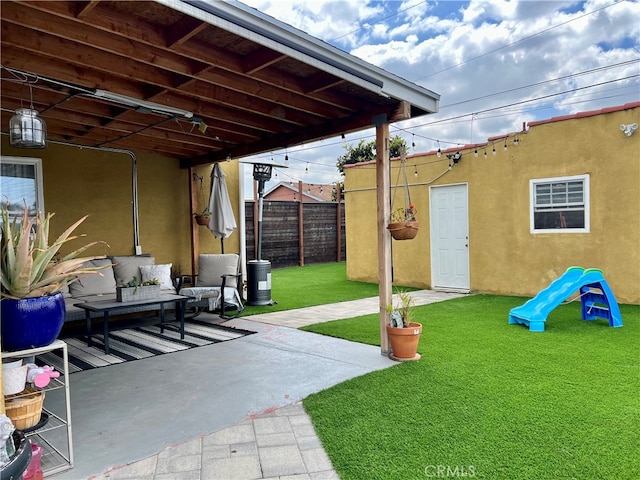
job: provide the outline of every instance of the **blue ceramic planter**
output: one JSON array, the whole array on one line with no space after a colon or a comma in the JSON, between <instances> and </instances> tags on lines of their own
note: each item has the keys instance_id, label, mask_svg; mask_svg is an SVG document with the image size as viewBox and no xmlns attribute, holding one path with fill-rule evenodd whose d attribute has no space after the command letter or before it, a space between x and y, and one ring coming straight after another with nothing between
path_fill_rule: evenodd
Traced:
<instances>
[{"instance_id":1,"label":"blue ceramic planter","mask_svg":"<svg viewBox=\"0 0 640 480\"><path fill-rule=\"evenodd\" d=\"M1 342L3 351L13 351L46 346L55 341L63 325L66 312L63 294L59 292L54 295L16 300L4 298L0 303L1 311Z\"/></svg>"}]
</instances>

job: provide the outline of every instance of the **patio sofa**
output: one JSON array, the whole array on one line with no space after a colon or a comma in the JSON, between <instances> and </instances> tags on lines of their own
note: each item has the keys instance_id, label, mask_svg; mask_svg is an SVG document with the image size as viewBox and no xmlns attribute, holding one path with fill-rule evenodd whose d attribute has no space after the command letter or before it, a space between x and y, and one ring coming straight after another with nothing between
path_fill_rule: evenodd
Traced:
<instances>
[{"instance_id":1,"label":"patio sofa","mask_svg":"<svg viewBox=\"0 0 640 480\"><path fill-rule=\"evenodd\" d=\"M171 264L156 265L154 257L142 255L140 256L113 256L88 262L89 266L107 266L97 274L88 274L80 276L77 281L69 285L68 290L64 291L66 311L65 322L85 319L85 310L74 305L83 302L106 300L116 300L116 286L121 286L135 278L144 281L155 277L161 284L161 294L176 294L176 286L171 276ZM132 307L130 310L126 310L121 313L132 313L159 310L157 305ZM92 316L102 316L102 313L92 313Z\"/></svg>"}]
</instances>

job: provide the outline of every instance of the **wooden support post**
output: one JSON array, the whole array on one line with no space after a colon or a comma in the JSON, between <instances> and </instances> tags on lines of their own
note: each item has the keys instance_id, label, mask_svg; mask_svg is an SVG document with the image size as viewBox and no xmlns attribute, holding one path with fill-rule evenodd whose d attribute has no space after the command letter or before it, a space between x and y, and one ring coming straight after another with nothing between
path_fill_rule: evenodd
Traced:
<instances>
[{"instance_id":1,"label":"wooden support post","mask_svg":"<svg viewBox=\"0 0 640 480\"><path fill-rule=\"evenodd\" d=\"M389 130L386 115L380 115L373 118L376 129L376 173L377 195L377 221L378 243L378 267L379 289L380 329L381 355L389 355L390 351L389 340L386 331L388 320L387 306L392 302L391 255L391 236L386 227L390 217L390 186L389 169L390 163Z\"/></svg>"},{"instance_id":2,"label":"wooden support post","mask_svg":"<svg viewBox=\"0 0 640 480\"><path fill-rule=\"evenodd\" d=\"M254 180L253 183L253 196L254 200L253 205L253 222L254 244L254 253L253 255L254 259L258 259L258 217L259 213L258 202L258 181Z\"/></svg>"},{"instance_id":3,"label":"wooden support post","mask_svg":"<svg viewBox=\"0 0 640 480\"><path fill-rule=\"evenodd\" d=\"M341 202L341 190L340 183L336 183L336 192L337 204L336 208L337 218L337 233L336 237L337 239L337 262L342 261L341 251L342 247L342 235L341 228L342 224L341 217L342 216L341 211L342 207Z\"/></svg>"},{"instance_id":4,"label":"wooden support post","mask_svg":"<svg viewBox=\"0 0 640 480\"><path fill-rule=\"evenodd\" d=\"M199 251L199 228L194 217L194 213L198 211L198 188L201 184L199 182L195 167L189 167L189 192L190 200L189 211L191 227L191 268L192 282L194 281L197 274Z\"/></svg>"},{"instance_id":5,"label":"wooden support post","mask_svg":"<svg viewBox=\"0 0 640 480\"><path fill-rule=\"evenodd\" d=\"M303 206L303 182L299 180L298 185L299 196L298 211L298 227L299 235L298 233L299 241L299 265L304 266L305 253L304 252L304 229Z\"/></svg>"}]
</instances>

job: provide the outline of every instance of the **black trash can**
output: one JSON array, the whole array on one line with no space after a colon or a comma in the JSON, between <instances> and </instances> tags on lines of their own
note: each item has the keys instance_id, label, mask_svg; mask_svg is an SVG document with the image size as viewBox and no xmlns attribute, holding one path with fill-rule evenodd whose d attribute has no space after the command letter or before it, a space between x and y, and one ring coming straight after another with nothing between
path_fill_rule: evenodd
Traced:
<instances>
[{"instance_id":1,"label":"black trash can","mask_svg":"<svg viewBox=\"0 0 640 480\"><path fill-rule=\"evenodd\" d=\"M251 260L247 262L247 300L246 304L250 306L257 306L272 305L271 292L271 263L267 260Z\"/></svg>"}]
</instances>

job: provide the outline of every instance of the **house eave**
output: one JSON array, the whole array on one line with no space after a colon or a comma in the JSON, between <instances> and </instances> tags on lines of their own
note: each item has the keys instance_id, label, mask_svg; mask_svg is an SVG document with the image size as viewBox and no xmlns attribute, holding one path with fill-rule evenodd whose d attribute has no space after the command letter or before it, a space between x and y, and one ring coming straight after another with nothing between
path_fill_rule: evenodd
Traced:
<instances>
[{"instance_id":1,"label":"house eave","mask_svg":"<svg viewBox=\"0 0 640 480\"><path fill-rule=\"evenodd\" d=\"M213 25L223 28L245 38L308 64L342 79L385 97L409 102L415 110L416 115L438 112L440 95L364 61L312 36L300 31L257 10L235 1L219 1L211 2L200 0L155 0L171 8Z\"/></svg>"}]
</instances>

